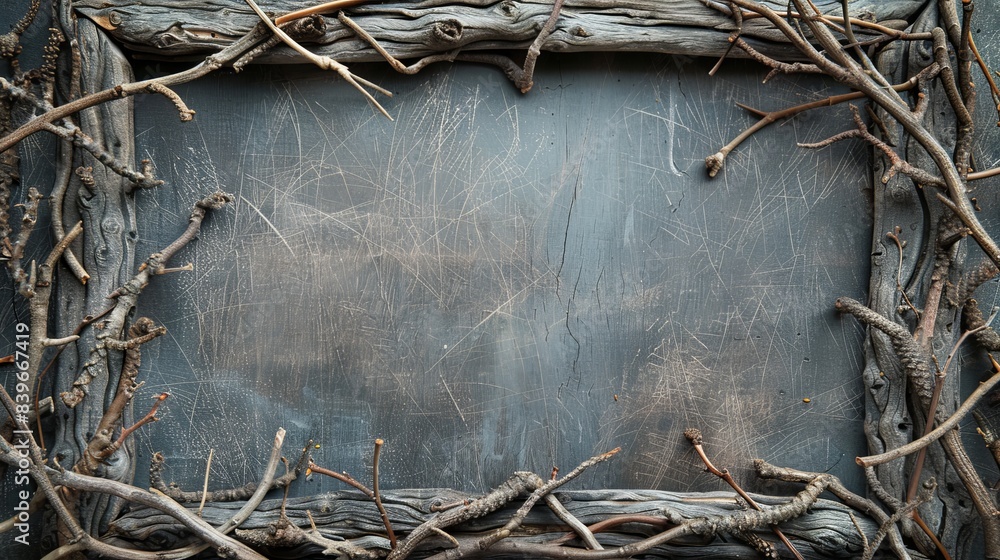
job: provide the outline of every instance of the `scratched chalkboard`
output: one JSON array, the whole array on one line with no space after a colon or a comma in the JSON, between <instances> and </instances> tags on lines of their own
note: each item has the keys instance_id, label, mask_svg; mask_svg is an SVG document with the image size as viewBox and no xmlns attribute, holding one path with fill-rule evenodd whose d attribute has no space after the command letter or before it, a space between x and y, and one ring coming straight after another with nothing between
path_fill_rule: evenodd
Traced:
<instances>
[{"instance_id":1,"label":"scratched chalkboard","mask_svg":"<svg viewBox=\"0 0 1000 560\"><path fill-rule=\"evenodd\" d=\"M367 478L374 438L387 440L382 460L382 487L447 487L482 492L521 468L543 473L621 445L623 456L583 477L580 486L694 490L720 487L703 472L681 434L686 427L700 427L715 458L749 482L753 457L835 474L860 489L854 457L863 452L860 327L835 315L831 302L842 293L863 297L868 281L870 182L867 149L850 142L811 152L793 143L820 140L849 126L846 107L809 113L758 135L734 152L718 179L707 179L703 159L752 122L736 101L763 109L779 108L842 91L813 78L777 78L762 88L759 67L732 60L713 78L706 74L713 61L650 55L543 55L532 92L522 96L492 67L441 64L412 77L397 76L380 65L355 65L355 72L395 92L385 104L395 121L381 117L345 84L310 67L258 67L237 75L225 71L177 89L198 116L184 125L164 99L136 99L136 154L153 160L165 186L138 194L139 257L159 249L183 228L192 201L219 188L235 194L235 204L211 216L198 240L175 260L195 270L159 277L145 292L138 312L166 326L170 334L144 349L144 394L172 393L162 420L140 434L137 484L152 452L164 452L168 478L188 487L199 485L209 450L214 448L213 484L241 484L259 476L275 428L283 426L293 447L314 438L317 463ZM292 491L311 493L339 488L334 482L315 480ZM169 65L139 66L138 77L168 71Z\"/></svg>"}]
</instances>

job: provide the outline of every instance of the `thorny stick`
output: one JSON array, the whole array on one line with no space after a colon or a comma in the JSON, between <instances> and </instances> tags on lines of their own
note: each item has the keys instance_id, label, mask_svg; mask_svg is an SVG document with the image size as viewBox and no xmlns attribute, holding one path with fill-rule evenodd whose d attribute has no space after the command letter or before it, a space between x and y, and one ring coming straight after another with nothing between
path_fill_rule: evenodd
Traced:
<instances>
[{"instance_id":1,"label":"thorny stick","mask_svg":"<svg viewBox=\"0 0 1000 560\"><path fill-rule=\"evenodd\" d=\"M722 479L734 489L740 497L744 499L749 506L758 511L762 511L760 505L739 486L728 471L728 469L721 470L715 467L704 450L703 445L703 437L699 429L693 428L685 430L684 435L690 442L709 472ZM794 546L780 530L777 526L770 527L774 533L793 554L799 560L803 560L802 556Z\"/></svg>"},{"instance_id":2,"label":"thorny stick","mask_svg":"<svg viewBox=\"0 0 1000 560\"><path fill-rule=\"evenodd\" d=\"M381 448L384 444L384 440L379 438L374 441L373 464L373 479L372 496L387 532L392 550L397 547L397 540L387 513L382 503L379 487L379 461Z\"/></svg>"}]
</instances>

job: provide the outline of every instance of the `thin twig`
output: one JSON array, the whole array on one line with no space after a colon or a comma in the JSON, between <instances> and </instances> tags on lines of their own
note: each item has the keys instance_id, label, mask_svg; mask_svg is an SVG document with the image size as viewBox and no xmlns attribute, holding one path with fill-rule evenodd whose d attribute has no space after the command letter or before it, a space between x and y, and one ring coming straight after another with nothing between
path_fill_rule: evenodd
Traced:
<instances>
[{"instance_id":1,"label":"thin twig","mask_svg":"<svg viewBox=\"0 0 1000 560\"><path fill-rule=\"evenodd\" d=\"M981 399L987 395L1000 381L1000 372L996 372L986 381L981 383L963 403L948 419L941 423L937 427L923 436L909 443L881 454L861 457L856 458L856 464L865 467L879 465L905 456L920 450L939 439L949 431L955 428L967 414L973 411Z\"/></svg>"},{"instance_id":2,"label":"thin twig","mask_svg":"<svg viewBox=\"0 0 1000 560\"><path fill-rule=\"evenodd\" d=\"M214 448L210 448L209 454L206 463L202 492L202 498L199 504L198 511L198 516L201 517L208 493L208 487L210 476L211 463L214 455Z\"/></svg>"},{"instance_id":3,"label":"thin twig","mask_svg":"<svg viewBox=\"0 0 1000 560\"><path fill-rule=\"evenodd\" d=\"M773 123L805 111L817 108L831 106L849 101L863 98L864 94L860 92L854 92L832 96L819 100L776 111L767 112L759 111L738 103L740 107L757 115L760 119L724 146L715 154L706 158L706 167L710 177L715 177L722 168L727 155L755 133ZM915 77L892 87L898 91L904 91L912 88L918 84Z\"/></svg>"},{"instance_id":4,"label":"thin twig","mask_svg":"<svg viewBox=\"0 0 1000 560\"><path fill-rule=\"evenodd\" d=\"M254 27L251 31L219 52L212 55L190 69L166 76L138 82L120 84L104 90L75 99L65 104L39 114L9 134L0 139L0 153L15 145L28 136L43 129L46 123L51 123L65 118L84 109L110 101L144 93L150 93L149 86L155 83L166 87L186 83L210 73L237 58L244 52L265 37L264 27ZM8 90L13 86L6 80L0 77L0 89Z\"/></svg>"},{"instance_id":5,"label":"thin twig","mask_svg":"<svg viewBox=\"0 0 1000 560\"><path fill-rule=\"evenodd\" d=\"M336 0L314 6L290 12L275 19L274 21L276 25L281 25L290 21L311 15L332 13L343 9L349 7L364 3L371 0Z\"/></svg>"},{"instance_id":6,"label":"thin twig","mask_svg":"<svg viewBox=\"0 0 1000 560\"><path fill-rule=\"evenodd\" d=\"M334 478L359 490L367 496L374 499L374 492L346 473L339 473L322 467L310 461L306 472L307 476L313 472Z\"/></svg>"},{"instance_id":7,"label":"thin twig","mask_svg":"<svg viewBox=\"0 0 1000 560\"><path fill-rule=\"evenodd\" d=\"M725 481L749 506L758 511L762 511L761 506L739 486L727 469L721 469L716 468L707 455L703 447L703 437L699 429L693 428L685 430L684 435L690 442L709 472ZM798 560L804 560L800 553L777 526L772 526L771 529L774 533Z\"/></svg>"},{"instance_id":8,"label":"thin twig","mask_svg":"<svg viewBox=\"0 0 1000 560\"><path fill-rule=\"evenodd\" d=\"M387 513L382 503L379 487L379 463L380 451L385 441L379 438L374 441L373 464L373 478L372 497L375 503L386 530L392 550L397 547L397 540Z\"/></svg>"},{"instance_id":9,"label":"thin twig","mask_svg":"<svg viewBox=\"0 0 1000 560\"><path fill-rule=\"evenodd\" d=\"M287 45L321 69L334 71L357 90L386 117L393 120L389 114L359 82L363 82L367 86L376 88L381 93L391 96L389 92L353 75L346 66L328 57L316 55L303 47L285 32L276 26L257 4L254 0L244 0L254 11L265 25Z\"/></svg>"},{"instance_id":10,"label":"thin twig","mask_svg":"<svg viewBox=\"0 0 1000 560\"><path fill-rule=\"evenodd\" d=\"M591 530L564 507L557 497L551 494L546 494L544 499L549 508L564 522L571 527L584 543L588 549L597 550L603 550L603 546L598 542Z\"/></svg>"}]
</instances>

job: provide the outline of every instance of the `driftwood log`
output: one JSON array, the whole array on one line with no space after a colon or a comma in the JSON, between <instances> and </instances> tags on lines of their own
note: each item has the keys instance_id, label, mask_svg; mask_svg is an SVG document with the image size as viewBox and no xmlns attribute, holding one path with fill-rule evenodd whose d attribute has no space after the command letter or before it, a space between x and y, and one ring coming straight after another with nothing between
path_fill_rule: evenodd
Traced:
<instances>
[{"instance_id":1,"label":"driftwood log","mask_svg":"<svg viewBox=\"0 0 1000 560\"><path fill-rule=\"evenodd\" d=\"M528 48L552 11L552 2L507 0L500 1L478 0L459 2L432 0L423 2L385 3L358 6L348 10L352 18L399 60L449 52ZM652 52L698 56L719 56L729 50L728 37L734 28L731 19L695 0L632 0L624 3L604 0L570 0L565 3L555 30L540 48L549 52ZM77 0L72 3L79 13L91 19L131 50L163 57L192 56L218 50L247 33L259 20L242 0L137 2L118 0ZM343 62L381 61L380 55L337 20L336 14L326 16L326 34L308 43L315 52ZM851 15L891 26L903 26L925 3L921 0L894 0L890 1L851 1ZM761 19L747 21L742 35L756 48L778 58L800 58L781 35ZM303 0L280 0L260 5L265 10L279 15L314 4ZM295 56L290 49L276 49L260 60L276 62ZM840 1L826 0L816 3L825 13L842 14ZM764 2L779 10L786 9L786 2ZM732 56L743 56L737 49Z\"/></svg>"},{"instance_id":2,"label":"driftwood log","mask_svg":"<svg viewBox=\"0 0 1000 560\"><path fill-rule=\"evenodd\" d=\"M711 515L722 515L742 509L732 493L721 492L689 494L647 490L588 490L562 492L554 494L569 512L588 525L601 521L611 512L622 515L653 516L675 521ZM289 499L285 507L287 518L300 527L310 527L308 511L320 533L331 540L347 539L365 548L389 548L383 525L371 500L358 492L345 491L315 497ZM860 554L862 542L858 529L872 535L878 527L866 518L860 518L856 528L845 505L821 499L803 516L782 526L783 531L795 539L796 546L805 558L834 558ZM149 550L172 549L194 542L184 528L171 518L155 510L143 508L126 513L113 523L106 539L109 543ZM395 529L406 533L436 515L431 508L444 503L460 502L476 497L445 489L388 491L382 498ZM660 558L756 558L758 551L736 538L708 540L697 538L653 548L647 557ZM542 544L559 538L571 531L550 510L541 505L530 512L522 530L513 540ZM267 500L237 530L237 537L252 541L258 531L265 535L280 517L281 500ZM516 510L515 504L484 517L466 522L448 533L458 540L479 536L502 526ZM607 548L623 545L650 535L649 530L633 524L621 526L597 536ZM240 503L214 503L204 509L201 517L214 525L221 524L239 509ZM422 557L452 546L445 538L433 538L417 551ZM314 544L282 552L285 557L320 557L321 550ZM786 499L754 495L755 500L764 505L782 504ZM774 535L762 530L760 537L773 541ZM501 553L490 557L503 558L509 555Z\"/></svg>"}]
</instances>

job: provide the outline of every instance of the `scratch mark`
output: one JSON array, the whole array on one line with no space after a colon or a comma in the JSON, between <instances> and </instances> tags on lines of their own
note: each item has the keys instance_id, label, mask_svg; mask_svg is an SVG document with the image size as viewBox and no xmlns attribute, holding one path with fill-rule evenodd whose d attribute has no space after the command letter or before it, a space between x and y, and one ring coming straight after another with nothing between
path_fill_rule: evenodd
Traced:
<instances>
[{"instance_id":1,"label":"scratch mark","mask_svg":"<svg viewBox=\"0 0 1000 560\"><path fill-rule=\"evenodd\" d=\"M467 425L466 419L458 402L444 377L443 373L439 372L439 376L449 397L454 405L462 421Z\"/></svg>"},{"instance_id":2,"label":"scratch mark","mask_svg":"<svg viewBox=\"0 0 1000 560\"><path fill-rule=\"evenodd\" d=\"M241 194L240 199L256 211L258 214L264 221L276 234L289 251L294 257L298 258L295 252L282 234L266 216L262 213L258 207L253 204Z\"/></svg>"}]
</instances>

